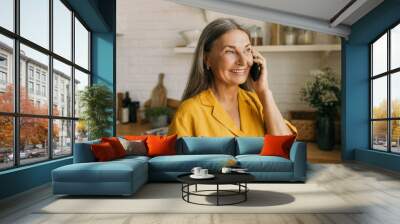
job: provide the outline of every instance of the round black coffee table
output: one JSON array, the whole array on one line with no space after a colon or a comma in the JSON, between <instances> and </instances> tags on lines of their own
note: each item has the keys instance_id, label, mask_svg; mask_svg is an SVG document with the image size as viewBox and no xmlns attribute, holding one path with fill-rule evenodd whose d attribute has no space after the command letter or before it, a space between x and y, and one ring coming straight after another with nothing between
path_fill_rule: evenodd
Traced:
<instances>
[{"instance_id":1,"label":"round black coffee table","mask_svg":"<svg viewBox=\"0 0 400 224\"><path fill-rule=\"evenodd\" d=\"M219 173L213 174L215 177L211 179L194 179L190 177L191 173L186 174L178 175L177 180L183 184L181 189L182 193L182 199L187 202L190 203L202 205L217 205L217 206L238 204L247 200L247 193L249 190L246 184L255 180L255 178L253 175L246 173L231 173L225 174ZM197 203L190 200L190 196L216 197L216 204L207 204ZM221 203L220 201L221 197L228 197L232 196L241 196L240 200L229 203ZM198 190L196 185L216 185L216 190ZM238 190L228 190L220 189L220 185L234 185L238 186ZM195 191L190 191L190 186L195 185ZM206 194L204 193L215 192L215 194Z\"/></svg>"}]
</instances>

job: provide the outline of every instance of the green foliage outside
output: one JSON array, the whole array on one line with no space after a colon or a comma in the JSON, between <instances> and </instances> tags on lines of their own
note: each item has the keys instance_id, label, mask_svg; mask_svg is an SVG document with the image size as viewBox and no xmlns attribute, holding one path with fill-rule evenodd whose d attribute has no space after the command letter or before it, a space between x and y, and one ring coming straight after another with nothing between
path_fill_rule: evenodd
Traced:
<instances>
[{"instance_id":1,"label":"green foliage outside","mask_svg":"<svg viewBox=\"0 0 400 224\"><path fill-rule=\"evenodd\" d=\"M372 126L374 138L386 138L387 134L387 121L375 121ZM378 106L373 107L373 118L388 118L387 107L387 100L382 100L378 105ZM391 121L391 133L392 141L397 141L400 137L400 121L398 120L395 120ZM400 100L396 99L393 99L391 105L391 117L395 118L399 118L400 116Z\"/></svg>"}]
</instances>

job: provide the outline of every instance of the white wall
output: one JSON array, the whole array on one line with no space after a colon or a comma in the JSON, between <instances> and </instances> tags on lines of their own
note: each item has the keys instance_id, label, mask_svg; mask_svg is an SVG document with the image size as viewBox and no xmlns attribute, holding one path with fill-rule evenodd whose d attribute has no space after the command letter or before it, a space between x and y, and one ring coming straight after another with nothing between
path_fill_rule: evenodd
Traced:
<instances>
[{"instance_id":1,"label":"white wall","mask_svg":"<svg viewBox=\"0 0 400 224\"><path fill-rule=\"evenodd\" d=\"M193 54L177 54L172 51L174 47L186 44L178 32L185 30L201 29L207 24L206 20L212 19L222 14L214 13L209 13L206 17L201 9L189 7L163 0L117 0L117 92L129 91L132 100L138 100L142 103L150 97L151 91L156 84L159 72L165 73L165 85L168 91L168 98L180 99L187 80L191 65ZM294 52L290 53L267 53L263 55L267 58L270 85L278 106L286 117L288 110L308 109L305 103L299 101L299 91L309 77L309 70L321 67L325 63L335 67L334 69L340 77L340 53L334 53L324 57L322 53L310 52ZM264 34L268 36L269 25L263 22L232 16L241 24L256 24L262 26ZM324 35L319 34L315 39L319 42L324 42ZM268 43L265 37L263 43Z\"/></svg>"}]
</instances>

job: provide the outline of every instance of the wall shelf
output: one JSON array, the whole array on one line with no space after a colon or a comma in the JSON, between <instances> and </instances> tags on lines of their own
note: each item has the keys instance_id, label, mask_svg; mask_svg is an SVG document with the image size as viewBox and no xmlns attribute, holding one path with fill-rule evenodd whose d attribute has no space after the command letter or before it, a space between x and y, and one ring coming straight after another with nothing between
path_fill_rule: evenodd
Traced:
<instances>
[{"instance_id":1,"label":"wall shelf","mask_svg":"<svg viewBox=\"0 0 400 224\"><path fill-rule=\"evenodd\" d=\"M261 53L266 52L264 53L273 52L321 52L319 51L326 52L337 51L341 51L341 45L339 44L317 44L313 45L272 45L258 46L254 47ZM174 52L180 54L185 54L194 53L195 49L194 47L176 47L175 49L174 47Z\"/></svg>"}]
</instances>

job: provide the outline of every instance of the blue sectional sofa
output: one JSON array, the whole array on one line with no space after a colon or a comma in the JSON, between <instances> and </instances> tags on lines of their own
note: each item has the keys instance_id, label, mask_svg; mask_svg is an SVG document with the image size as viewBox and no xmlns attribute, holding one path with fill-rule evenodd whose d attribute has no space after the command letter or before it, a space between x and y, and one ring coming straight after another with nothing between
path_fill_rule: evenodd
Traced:
<instances>
[{"instance_id":1,"label":"blue sectional sofa","mask_svg":"<svg viewBox=\"0 0 400 224\"><path fill-rule=\"evenodd\" d=\"M146 182L175 181L178 175L189 172L194 167L199 166L208 169L212 172L218 172L231 159L236 160L241 167L246 169L256 177L256 181L263 182L306 182L306 144L302 142L295 142L292 146L290 153L290 159L272 156L259 156L265 138L258 137L217 138L203 137L184 137L177 140L177 155L152 157L140 156L129 156L116 160L104 162L96 162L90 148L91 144L99 143L99 141L93 141L75 144L74 163L52 170L52 185L54 194L83 195L132 195Z\"/></svg>"}]
</instances>

